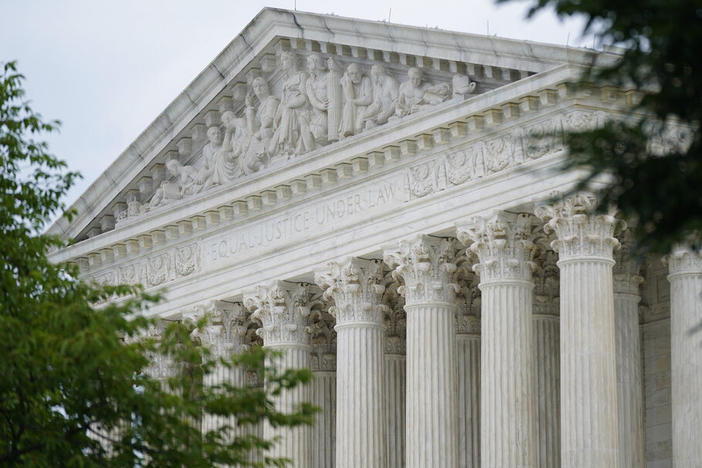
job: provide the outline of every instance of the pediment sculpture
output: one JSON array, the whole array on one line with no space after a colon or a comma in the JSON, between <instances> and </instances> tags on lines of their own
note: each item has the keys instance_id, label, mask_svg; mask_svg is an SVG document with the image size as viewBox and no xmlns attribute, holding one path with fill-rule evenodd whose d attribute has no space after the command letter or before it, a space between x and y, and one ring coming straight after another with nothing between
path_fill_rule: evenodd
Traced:
<instances>
[{"instance_id":1,"label":"pediment sculpture","mask_svg":"<svg viewBox=\"0 0 702 468\"><path fill-rule=\"evenodd\" d=\"M175 158L166 162L167 176L155 190L148 203L141 208L141 213L230 182L270 166L365 131L431 108L449 100L462 99L476 91L476 83L466 75L454 74L450 82L433 83L425 77L421 68L407 67L401 84L381 61L369 66L354 61L343 67L336 57L314 52L304 56L304 70L299 66L300 54L289 49L278 53L277 83L280 91L274 94L269 78L259 74L247 82L243 106L236 111L226 110L220 115L220 125L213 124L206 130L207 141L203 147L200 160L186 166Z\"/></svg>"}]
</instances>

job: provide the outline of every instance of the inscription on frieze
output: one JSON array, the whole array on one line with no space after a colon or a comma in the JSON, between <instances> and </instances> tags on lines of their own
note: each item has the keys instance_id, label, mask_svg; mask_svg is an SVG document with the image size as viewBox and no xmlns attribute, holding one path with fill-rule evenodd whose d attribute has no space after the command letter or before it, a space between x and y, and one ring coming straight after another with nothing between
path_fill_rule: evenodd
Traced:
<instances>
[{"instance_id":1,"label":"inscription on frieze","mask_svg":"<svg viewBox=\"0 0 702 468\"><path fill-rule=\"evenodd\" d=\"M345 226L366 219L375 212L385 211L390 207L402 204L407 200L404 184L399 181L387 181L380 184L323 201L317 204L298 208L270 219L258 221L207 241L205 245L205 268L214 268L234 259L238 260L243 257L256 255L267 248L281 245L305 238L309 235L335 231Z\"/></svg>"}]
</instances>

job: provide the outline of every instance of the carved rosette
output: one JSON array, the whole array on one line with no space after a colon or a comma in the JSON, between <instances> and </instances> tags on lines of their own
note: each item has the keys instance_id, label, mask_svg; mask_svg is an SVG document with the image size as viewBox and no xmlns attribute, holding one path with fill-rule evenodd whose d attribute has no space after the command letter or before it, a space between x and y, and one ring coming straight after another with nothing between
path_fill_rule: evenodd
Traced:
<instances>
[{"instance_id":1,"label":"carved rosette","mask_svg":"<svg viewBox=\"0 0 702 468\"><path fill-rule=\"evenodd\" d=\"M340 263L334 262L329 263L327 271L317 273L314 280L324 291L324 298L333 300L335 305L329 308L329 312L336 318L337 328L349 324L363 323L382 324L384 314L386 306L381 302L385 288L383 281L383 267L381 261L352 258Z\"/></svg>"},{"instance_id":2,"label":"carved rosette","mask_svg":"<svg viewBox=\"0 0 702 468\"><path fill-rule=\"evenodd\" d=\"M478 256L480 263L474 266L475 271L479 273L482 285L495 281L513 280L522 281L530 281L534 264L533 260L534 248L531 232L531 217L527 214L518 214L499 212L489 218L475 217L469 225L457 228L457 234L460 241L466 245L470 245L469 249Z\"/></svg>"},{"instance_id":3,"label":"carved rosette","mask_svg":"<svg viewBox=\"0 0 702 468\"><path fill-rule=\"evenodd\" d=\"M393 277L405 283L398 287L398 292L405 297L406 304L431 303L447 303L453 305L455 300L455 295L459 289L457 284L453 281L456 268L456 249L455 242L450 239L422 235L412 240L401 241L398 249L384 252L384 262L393 269Z\"/></svg>"},{"instance_id":4,"label":"carved rosette","mask_svg":"<svg viewBox=\"0 0 702 468\"><path fill-rule=\"evenodd\" d=\"M259 285L255 291L244 296L244 304L252 312L252 318L262 322L262 327L258 329L257 334L262 337L265 346L292 345L308 345L309 341L306 320L310 313L309 294L309 285L301 283L291 283L280 281L276 281L268 285Z\"/></svg>"},{"instance_id":5,"label":"carved rosette","mask_svg":"<svg viewBox=\"0 0 702 468\"><path fill-rule=\"evenodd\" d=\"M614 236L614 232L617 221L614 214L593 214L597 204L597 198L591 193L577 193L553 204L536 207L535 215L547 223L544 228L547 233L555 232L557 239L552 242L552 248L559 253L559 263L573 259L581 259L585 257L613 262L613 251L620 246L619 242Z\"/></svg>"}]
</instances>

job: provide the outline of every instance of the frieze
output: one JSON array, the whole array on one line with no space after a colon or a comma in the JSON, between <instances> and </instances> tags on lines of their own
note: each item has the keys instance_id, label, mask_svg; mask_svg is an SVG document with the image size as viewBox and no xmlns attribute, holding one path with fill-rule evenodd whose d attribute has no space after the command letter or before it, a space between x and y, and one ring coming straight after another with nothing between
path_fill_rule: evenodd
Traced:
<instances>
[{"instance_id":1,"label":"frieze","mask_svg":"<svg viewBox=\"0 0 702 468\"><path fill-rule=\"evenodd\" d=\"M253 222L207 241L205 248L205 256L209 267L235 256L240 258L271 246L289 242L296 238L300 238L310 233L317 233L338 228L340 224L350 223L367 217L373 210L383 209L403 203L405 198L401 184L391 181L386 182L312 205L290 210L284 214L269 219Z\"/></svg>"},{"instance_id":2,"label":"frieze","mask_svg":"<svg viewBox=\"0 0 702 468\"><path fill-rule=\"evenodd\" d=\"M141 284L148 288L160 286L166 283L198 272L201 268L201 248L199 243L193 243L185 245L178 246L122 264L108 270L91 275L88 279L104 285L131 284Z\"/></svg>"},{"instance_id":3,"label":"frieze","mask_svg":"<svg viewBox=\"0 0 702 468\"><path fill-rule=\"evenodd\" d=\"M584 130L601 125L604 121L604 113L600 111L587 111L577 110L560 116L514 128L506 133L474 142L467 146L456 150L451 150L432 159L408 167L405 172L406 182L411 199L421 198L448 188L485 177L521 164L529 160L539 159L563 150L561 135L564 130Z\"/></svg>"}]
</instances>

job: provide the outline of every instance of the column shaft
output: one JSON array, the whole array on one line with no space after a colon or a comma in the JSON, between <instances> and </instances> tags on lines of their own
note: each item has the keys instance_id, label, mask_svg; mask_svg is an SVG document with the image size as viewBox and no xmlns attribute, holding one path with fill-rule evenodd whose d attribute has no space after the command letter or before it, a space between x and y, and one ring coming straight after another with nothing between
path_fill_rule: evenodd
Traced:
<instances>
[{"instance_id":1,"label":"column shaft","mask_svg":"<svg viewBox=\"0 0 702 468\"><path fill-rule=\"evenodd\" d=\"M480 352L480 335L472 335L458 334L457 339L458 396L459 414L459 467L480 468L480 367L481 363Z\"/></svg>"},{"instance_id":2,"label":"column shaft","mask_svg":"<svg viewBox=\"0 0 702 468\"><path fill-rule=\"evenodd\" d=\"M264 424L264 437L268 440L279 437L280 441L270 449L269 454L274 457L285 457L293 460L292 466L296 468L307 468L311 465L312 455L312 428L308 426L299 426L295 428L275 428L268 424ZM281 373L286 369L298 369L309 368L309 357L310 353L309 346L272 345L268 348L282 352L282 357L275 361L275 365ZM311 402L311 385L299 385L295 388L282 391L280 395L273 399L276 409L281 412L290 413L297 410L302 402Z\"/></svg>"},{"instance_id":3,"label":"column shaft","mask_svg":"<svg viewBox=\"0 0 702 468\"><path fill-rule=\"evenodd\" d=\"M642 376L641 341L640 336L638 304L641 298L636 294L614 292L617 366L619 434L620 454L620 468L642 468L645 462L644 456L643 386Z\"/></svg>"},{"instance_id":4,"label":"column shaft","mask_svg":"<svg viewBox=\"0 0 702 468\"><path fill-rule=\"evenodd\" d=\"M405 405L406 385L406 359L404 355L394 354L385 354L385 363L386 417L387 436L388 440L387 447L387 468L403 468L405 464L405 417L406 409Z\"/></svg>"},{"instance_id":5,"label":"column shaft","mask_svg":"<svg viewBox=\"0 0 702 468\"><path fill-rule=\"evenodd\" d=\"M336 467L385 467L385 414L383 388L384 370L383 354L384 348L384 332L378 324L349 324L337 326L337 400L338 404L337 421L337 434Z\"/></svg>"},{"instance_id":6,"label":"column shaft","mask_svg":"<svg viewBox=\"0 0 702 468\"><path fill-rule=\"evenodd\" d=\"M570 468L619 467L617 409L616 361L615 348L612 273L613 261L579 259L559 262L561 293L560 309L561 318L561 396L562 466Z\"/></svg>"},{"instance_id":7,"label":"column shaft","mask_svg":"<svg viewBox=\"0 0 702 468\"><path fill-rule=\"evenodd\" d=\"M511 283L481 283L482 311L481 354L481 460L486 467L534 467L535 420L534 416L532 320L531 313L533 284L525 281L515 281Z\"/></svg>"},{"instance_id":8,"label":"column shaft","mask_svg":"<svg viewBox=\"0 0 702 468\"><path fill-rule=\"evenodd\" d=\"M334 468L335 459L336 409L336 386L337 380L335 371L314 371L314 379L311 385L312 389L312 400L315 405L320 408L320 413L317 414L315 425L313 427L313 468Z\"/></svg>"},{"instance_id":9,"label":"column shaft","mask_svg":"<svg viewBox=\"0 0 702 468\"><path fill-rule=\"evenodd\" d=\"M432 304L406 304L407 318L407 425L407 468L457 467L457 406L456 381L454 305L450 304L430 303Z\"/></svg>"},{"instance_id":10,"label":"column shaft","mask_svg":"<svg viewBox=\"0 0 702 468\"><path fill-rule=\"evenodd\" d=\"M558 316L550 315L536 315L534 319L534 336L535 376L537 437L536 450L536 466L540 468L557 468L561 467L560 458L560 364L560 329Z\"/></svg>"},{"instance_id":11,"label":"column shaft","mask_svg":"<svg viewBox=\"0 0 702 468\"><path fill-rule=\"evenodd\" d=\"M697 252L684 251L672 254L669 263L670 274L668 278L670 282L671 314L671 363L673 462L673 468L690 468L699 466L702 460L702 399L700 395L702 388L702 333L699 328L702 321L702 256Z\"/></svg>"}]
</instances>

